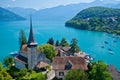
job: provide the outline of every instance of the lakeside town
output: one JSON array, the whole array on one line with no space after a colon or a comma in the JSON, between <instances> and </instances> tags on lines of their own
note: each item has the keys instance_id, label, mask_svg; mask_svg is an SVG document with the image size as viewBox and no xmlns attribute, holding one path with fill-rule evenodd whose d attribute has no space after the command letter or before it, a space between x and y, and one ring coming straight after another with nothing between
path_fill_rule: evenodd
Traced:
<instances>
[{"instance_id":1,"label":"lakeside town","mask_svg":"<svg viewBox=\"0 0 120 80\"><path fill-rule=\"evenodd\" d=\"M52 38L49 39L48 42L42 45L38 46L38 44L36 41L33 32L34 34L34 30L32 27L32 18L30 18L30 31L28 41L26 39L24 31L20 31L20 35L19 39L20 43L20 51L11 53L11 56L5 59L4 61L5 67L6 65L5 69L0 66L1 67L0 69L2 74L0 74L1 77L0 78L2 80L6 79L7 80L15 79L16 80L119 80L120 78L120 72L113 66L115 65L108 65L106 64L102 61L94 62L92 56L82 51L77 44L77 42L78 42L76 38L74 38L71 40L71 44L68 44L68 43L64 37L61 41L62 42L57 41L54 44L54 39ZM102 77L97 77L100 76Z\"/></svg>"},{"instance_id":2,"label":"lakeside town","mask_svg":"<svg viewBox=\"0 0 120 80\"><path fill-rule=\"evenodd\" d=\"M0 29L1 27L0 36L0 80L120 80L120 63L119 65L120 57L120 4L120 0L63 0L59 0L61 1L55 0L0 0Z\"/></svg>"}]
</instances>

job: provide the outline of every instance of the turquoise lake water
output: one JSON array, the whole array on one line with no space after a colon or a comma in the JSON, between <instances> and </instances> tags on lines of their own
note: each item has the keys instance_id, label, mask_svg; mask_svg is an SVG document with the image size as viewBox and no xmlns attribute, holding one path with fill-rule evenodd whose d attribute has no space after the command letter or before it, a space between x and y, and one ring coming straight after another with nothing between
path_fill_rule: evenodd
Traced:
<instances>
[{"instance_id":1,"label":"turquoise lake water","mask_svg":"<svg viewBox=\"0 0 120 80\"><path fill-rule=\"evenodd\" d=\"M69 43L73 37L78 39L78 43L82 51L83 51L89 54L93 57L95 61L98 60L103 60L105 63L110 64L114 64L120 71L120 62L119 64L120 58L120 40L119 36L112 37L114 35L101 32L84 31L66 27L64 26L64 22L62 21L33 21L33 27L35 38L39 45L47 42L48 38L52 37L56 40L61 40L63 36L64 37L66 38ZM19 33L20 29L24 29L27 37L28 37L29 31L29 21L16 21L12 22L0 22L0 27L1 31L0 32L0 61L3 61L3 58L9 55L10 52L17 51L19 49L18 40ZM113 53L113 55L109 53L109 49L112 49ZM104 41L107 41L108 43L109 44L105 44ZM101 48L101 46L104 46L104 48Z\"/></svg>"}]
</instances>

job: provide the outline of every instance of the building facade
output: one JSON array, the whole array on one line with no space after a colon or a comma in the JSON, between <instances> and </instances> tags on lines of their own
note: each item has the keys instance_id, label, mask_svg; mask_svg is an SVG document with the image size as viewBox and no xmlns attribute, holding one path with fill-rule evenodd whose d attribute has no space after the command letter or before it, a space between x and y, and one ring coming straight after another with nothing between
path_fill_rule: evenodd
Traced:
<instances>
[{"instance_id":1,"label":"building facade","mask_svg":"<svg viewBox=\"0 0 120 80\"><path fill-rule=\"evenodd\" d=\"M59 79L64 79L64 77L68 72L69 70L73 69L77 69L88 70L85 60L83 57L71 56L63 56L65 57L56 56L53 61L52 64L53 69L55 72L55 76Z\"/></svg>"}]
</instances>

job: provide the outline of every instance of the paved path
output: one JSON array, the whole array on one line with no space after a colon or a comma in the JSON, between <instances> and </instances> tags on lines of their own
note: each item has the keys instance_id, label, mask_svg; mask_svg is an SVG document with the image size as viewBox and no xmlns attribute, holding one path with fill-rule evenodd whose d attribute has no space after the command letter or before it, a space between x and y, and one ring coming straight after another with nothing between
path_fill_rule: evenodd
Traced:
<instances>
[{"instance_id":1,"label":"paved path","mask_svg":"<svg viewBox=\"0 0 120 80\"><path fill-rule=\"evenodd\" d=\"M48 73L47 74L47 80L52 80L55 76L55 72L56 71L52 70Z\"/></svg>"}]
</instances>

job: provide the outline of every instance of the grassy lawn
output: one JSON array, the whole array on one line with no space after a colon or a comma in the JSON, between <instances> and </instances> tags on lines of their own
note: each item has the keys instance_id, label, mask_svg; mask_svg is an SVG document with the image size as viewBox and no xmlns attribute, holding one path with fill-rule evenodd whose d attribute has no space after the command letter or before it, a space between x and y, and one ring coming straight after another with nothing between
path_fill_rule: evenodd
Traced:
<instances>
[{"instance_id":1,"label":"grassy lawn","mask_svg":"<svg viewBox=\"0 0 120 80\"><path fill-rule=\"evenodd\" d=\"M25 79L31 79L40 78L42 80L43 79L44 80L45 76L41 73L35 73L37 72L29 73L29 72L26 74L27 75L22 78Z\"/></svg>"}]
</instances>

